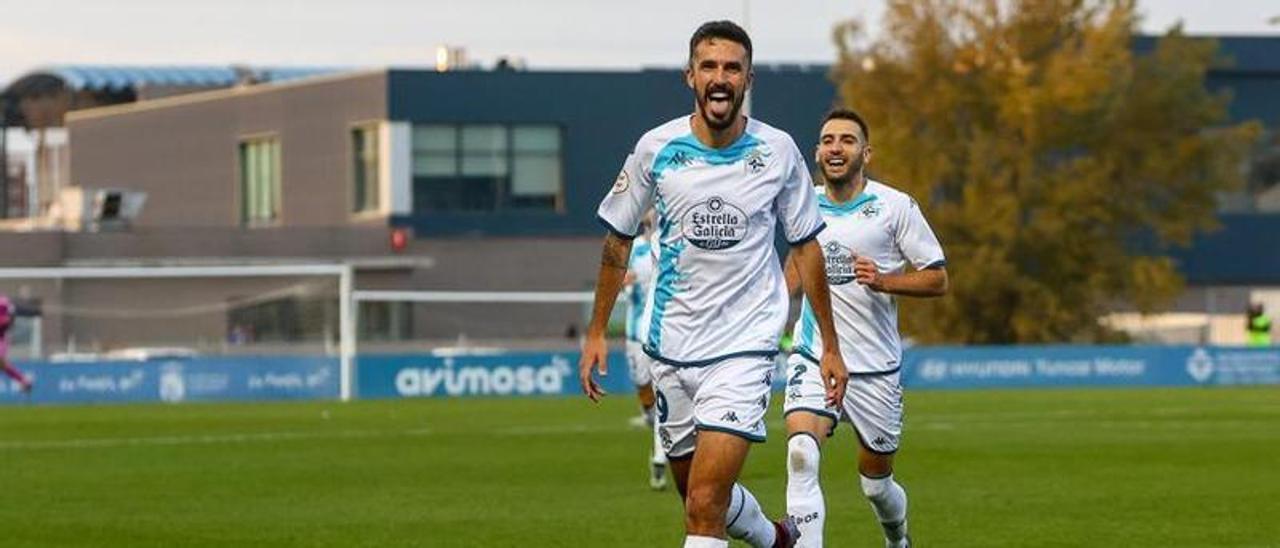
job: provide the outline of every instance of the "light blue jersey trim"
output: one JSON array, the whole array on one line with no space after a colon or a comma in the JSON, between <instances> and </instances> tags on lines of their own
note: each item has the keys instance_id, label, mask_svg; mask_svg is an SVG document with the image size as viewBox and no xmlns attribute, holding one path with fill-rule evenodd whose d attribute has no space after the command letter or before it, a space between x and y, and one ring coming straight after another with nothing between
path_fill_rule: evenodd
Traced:
<instances>
[{"instance_id":1,"label":"light blue jersey trim","mask_svg":"<svg viewBox=\"0 0 1280 548\"><path fill-rule=\"evenodd\" d=\"M878 196L874 194L869 194L864 192L850 202L839 204L831 201L829 197L824 194L818 194L818 202L822 213L838 217L843 216L850 215L856 212L863 206L873 201L878 200Z\"/></svg>"},{"instance_id":2,"label":"light blue jersey trim","mask_svg":"<svg viewBox=\"0 0 1280 548\"><path fill-rule=\"evenodd\" d=\"M651 171L652 179L656 182L661 180L665 172L677 170L692 165L696 160L711 165L729 165L740 161L764 142L748 132L744 132L733 144L721 149L711 148L703 144L691 133L669 141L656 155Z\"/></svg>"},{"instance_id":3,"label":"light blue jersey trim","mask_svg":"<svg viewBox=\"0 0 1280 548\"><path fill-rule=\"evenodd\" d=\"M801 326L798 340L795 346L797 351L802 350L811 351L813 344L816 327L816 317L806 297L802 302L802 306L800 318Z\"/></svg>"},{"instance_id":4,"label":"light blue jersey trim","mask_svg":"<svg viewBox=\"0 0 1280 548\"><path fill-rule=\"evenodd\" d=\"M683 277L678 270L678 259L687 244L682 240L674 244L669 244L667 240L673 229L673 223L667 216L667 207L664 199L659 195L655 205L658 214L659 230L659 254L655 284L653 308L650 320L647 345L657 351L661 350L662 322L668 305L677 292L675 285Z\"/></svg>"},{"instance_id":5,"label":"light blue jersey trim","mask_svg":"<svg viewBox=\"0 0 1280 548\"><path fill-rule=\"evenodd\" d=\"M647 294L647 284L642 281L636 280L632 285L628 300L628 308L626 327L626 338L630 341L641 342L639 338L639 329L644 310L644 305ZM649 254L651 249L651 245L647 240L634 244L630 259L631 264Z\"/></svg>"}]
</instances>

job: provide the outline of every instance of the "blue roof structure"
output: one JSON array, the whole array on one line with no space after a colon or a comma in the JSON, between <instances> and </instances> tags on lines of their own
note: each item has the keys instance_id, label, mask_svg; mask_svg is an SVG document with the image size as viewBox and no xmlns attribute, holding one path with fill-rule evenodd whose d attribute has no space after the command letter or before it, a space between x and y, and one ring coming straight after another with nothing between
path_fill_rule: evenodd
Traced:
<instances>
[{"instance_id":1,"label":"blue roof structure","mask_svg":"<svg viewBox=\"0 0 1280 548\"><path fill-rule=\"evenodd\" d=\"M60 93L70 93L70 110L81 108L135 101L146 88L180 88L180 92L222 89L246 82L257 84L272 83L343 72L351 69L327 67L262 67L201 65L193 66L166 65L154 66L83 65L55 65L37 69L23 75L0 90L0 105L6 106L0 116L0 126L27 126L34 122L20 109L10 107L24 99ZM36 124L62 125L63 111L37 118ZM89 95L92 99L84 100L81 95Z\"/></svg>"},{"instance_id":2,"label":"blue roof structure","mask_svg":"<svg viewBox=\"0 0 1280 548\"><path fill-rule=\"evenodd\" d=\"M199 87L217 88L235 85L246 75L259 82L276 82L334 73L341 70L332 68L287 68L283 67L263 68L220 66L122 66L100 65L57 65L34 70L12 84L11 89L29 78L37 76L53 77L59 80L68 88L75 91L97 91L116 92L150 86Z\"/></svg>"}]
</instances>

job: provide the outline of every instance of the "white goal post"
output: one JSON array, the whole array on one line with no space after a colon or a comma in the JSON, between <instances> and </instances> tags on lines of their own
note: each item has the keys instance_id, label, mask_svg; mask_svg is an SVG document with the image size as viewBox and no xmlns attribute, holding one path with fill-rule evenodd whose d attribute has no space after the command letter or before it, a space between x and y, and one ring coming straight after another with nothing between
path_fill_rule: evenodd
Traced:
<instances>
[{"instance_id":1,"label":"white goal post","mask_svg":"<svg viewBox=\"0 0 1280 548\"><path fill-rule=\"evenodd\" d=\"M338 348L340 379L339 397L343 401L350 401L355 395L355 360L358 350L357 332L359 304L367 302L563 304L591 304L595 298L593 291L479 291L443 290L355 290L355 266L345 263L326 263L322 264L250 264L143 266L0 267L0 281L29 280L120 280L135 279L295 277L336 277L338 281Z\"/></svg>"},{"instance_id":2,"label":"white goal post","mask_svg":"<svg viewBox=\"0 0 1280 548\"><path fill-rule=\"evenodd\" d=\"M115 279L206 278L245 277L283 277L336 276L340 282L338 287L340 399L348 402L353 396L353 381L355 349L355 327L352 295L354 279L354 270L351 264L324 264L262 265L242 264L235 265L59 267L36 267L0 268L0 280L42 279L47 280L86 279L110 280Z\"/></svg>"}]
</instances>

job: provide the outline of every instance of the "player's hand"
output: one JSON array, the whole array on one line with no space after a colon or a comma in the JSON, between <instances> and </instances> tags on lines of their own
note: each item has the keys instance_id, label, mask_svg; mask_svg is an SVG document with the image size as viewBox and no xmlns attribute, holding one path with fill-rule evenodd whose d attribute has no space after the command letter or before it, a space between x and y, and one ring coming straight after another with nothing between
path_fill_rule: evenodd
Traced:
<instances>
[{"instance_id":1,"label":"player's hand","mask_svg":"<svg viewBox=\"0 0 1280 548\"><path fill-rule=\"evenodd\" d=\"M875 262L871 259L865 256L858 256L854 261L854 270L855 280L860 284L865 286L874 291L883 291L883 278Z\"/></svg>"},{"instance_id":2,"label":"player's hand","mask_svg":"<svg viewBox=\"0 0 1280 548\"><path fill-rule=\"evenodd\" d=\"M598 402L606 393L593 377L592 368L596 368L601 376L607 375L607 344L603 336L588 336L583 347L579 367L580 383L585 394L594 402Z\"/></svg>"},{"instance_id":3,"label":"player's hand","mask_svg":"<svg viewBox=\"0 0 1280 548\"><path fill-rule=\"evenodd\" d=\"M839 352L824 351L820 365L821 374L826 392L826 402L828 407L839 408L843 401L849 377L848 371Z\"/></svg>"}]
</instances>

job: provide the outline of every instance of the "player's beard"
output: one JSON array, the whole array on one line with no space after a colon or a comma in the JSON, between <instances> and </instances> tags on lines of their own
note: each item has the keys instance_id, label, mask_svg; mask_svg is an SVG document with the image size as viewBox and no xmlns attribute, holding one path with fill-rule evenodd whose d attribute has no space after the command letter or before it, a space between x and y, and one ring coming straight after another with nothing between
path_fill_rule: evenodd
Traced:
<instances>
[{"instance_id":1,"label":"player's beard","mask_svg":"<svg viewBox=\"0 0 1280 548\"><path fill-rule=\"evenodd\" d=\"M699 95L695 90L695 99L698 105L698 110L704 121L710 128L716 131L722 131L729 128L737 119L744 101L744 93L728 85L713 85L708 86L704 92ZM731 107L724 119L719 119L711 115L708 109L710 101L709 97L712 93L719 91L728 92L731 98Z\"/></svg>"},{"instance_id":2,"label":"player's beard","mask_svg":"<svg viewBox=\"0 0 1280 548\"><path fill-rule=\"evenodd\" d=\"M857 154L852 156L847 165L848 169L844 173L839 176L833 176L828 172L828 168L824 160L820 165L821 173L826 184L837 186L842 186L851 183L857 175L861 173L864 167L865 162L862 154Z\"/></svg>"}]
</instances>

